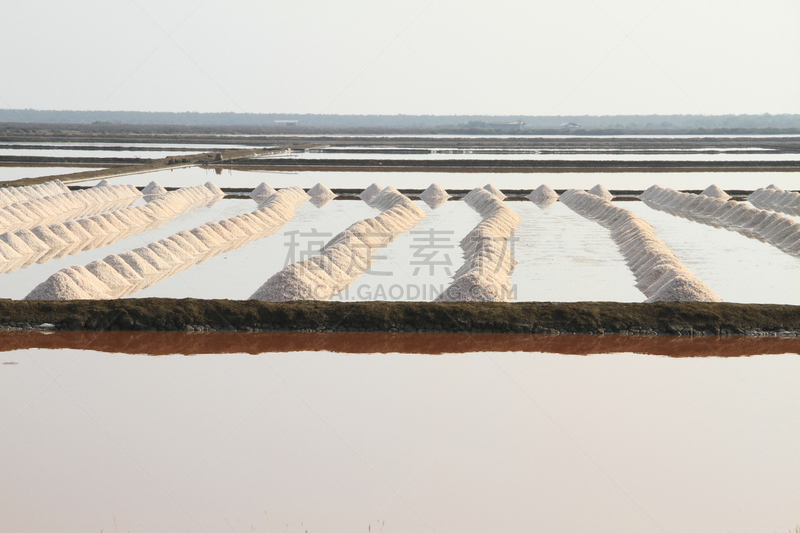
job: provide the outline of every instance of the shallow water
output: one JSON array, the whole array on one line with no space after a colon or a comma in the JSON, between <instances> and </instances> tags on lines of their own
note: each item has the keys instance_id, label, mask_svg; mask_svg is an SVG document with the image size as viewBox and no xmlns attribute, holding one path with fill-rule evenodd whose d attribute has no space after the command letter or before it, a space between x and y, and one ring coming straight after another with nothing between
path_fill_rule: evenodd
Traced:
<instances>
[{"instance_id":1,"label":"shallow water","mask_svg":"<svg viewBox=\"0 0 800 533\"><path fill-rule=\"evenodd\" d=\"M176 155L200 153L200 150L184 150L180 151L172 150L152 150L144 151L122 150L77 150L55 149L5 149L0 146L0 156L25 156L35 161L39 157L89 158L120 158L157 159Z\"/></svg>"},{"instance_id":2,"label":"shallow water","mask_svg":"<svg viewBox=\"0 0 800 533\"><path fill-rule=\"evenodd\" d=\"M449 160L457 161L480 160L519 160L542 161L721 161L800 161L800 154L763 152L757 152L740 154L722 153L716 154L694 153L689 151L679 154L658 154L614 153L610 154L601 152L585 153L576 153L566 150L555 153L538 153L531 150L508 153L487 153L476 150L466 153L452 153L445 150L426 153L373 153L368 150L344 152L326 152L322 151L298 152L277 156L264 156L263 159L297 159L304 160L323 159L346 160L350 159L357 160L369 159L374 160L428 160L432 161Z\"/></svg>"},{"instance_id":3,"label":"shallow water","mask_svg":"<svg viewBox=\"0 0 800 533\"><path fill-rule=\"evenodd\" d=\"M27 178L32 178L46 176L54 176L89 171L101 170L101 168L67 167L32 167L28 166L24 167L0 166L0 181L14 181Z\"/></svg>"},{"instance_id":4,"label":"shallow water","mask_svg":"<svg viewBox=\"0 0 800 533\"><path fill-rule=\"evenodd\" d=\"M276 337L261 343L254 334L167 334L133 334L163 348L188 346L191 338L215 338L215 344L260 353L151 357L113 352L136 350L136 340L85 331L82 342L67 342L61 335L19 334L57 340L54 346L35 348L2 333L3 349L18 341L20 349L2 353L0 371L0 464L0 530L20 532L149 531L416 531L471 532L528 530L621 532L701 531L787 531L796 525L800 461L797 457L800 359L797 354L742 357L672 358L622 352L588 357L538 352L533 338L528 353L483 351L480 344L458 356L362 352L348 355L318 350L319 337L303 335L299 351L279 353L285 346ZM696 355L735 349L709 344ZM403 335L393 335L382 346L399 345ZM362 335L348 343L360 348ZM415 334L417 346L428 344Z\"/></svg>"}]
</instances>

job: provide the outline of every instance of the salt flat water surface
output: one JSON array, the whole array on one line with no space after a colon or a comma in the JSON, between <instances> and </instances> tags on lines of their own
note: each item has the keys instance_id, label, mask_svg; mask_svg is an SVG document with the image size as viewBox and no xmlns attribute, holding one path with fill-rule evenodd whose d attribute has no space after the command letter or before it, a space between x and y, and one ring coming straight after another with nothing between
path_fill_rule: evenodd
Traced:
<instances>
[{"instance_id":1,"label":"salt flat water surface","mask_svg":"<svg viewBox=\"0 0 800 533\"><path fill-rule=\"evenodd\" d=\"M795 422L800 403L800 356L793 354L727 358L675 358L629 353L583 356L542 353L478 352L450 355L302 352L153 357L92 351L95 332L82 349L2 349L0 375L0 530L26 533L105 531L185 531L386 532L587 531L625 533L676 531L789 531L797 524L800 425Z\"/></svg>"},{"instance_id":2,"label":"salt flat water surface","mask_svg":"<svg viewBox=\"0 0 800 533\"><path fill-rule=\"evenodd\" d=\"M22 167L4 166L0 165L0 181L14 181L27 178L33 178L47 176L55 176L87 171L101 170L101 168L67 167L42 167L26 166Z\"/></svg>"}]
</instances>

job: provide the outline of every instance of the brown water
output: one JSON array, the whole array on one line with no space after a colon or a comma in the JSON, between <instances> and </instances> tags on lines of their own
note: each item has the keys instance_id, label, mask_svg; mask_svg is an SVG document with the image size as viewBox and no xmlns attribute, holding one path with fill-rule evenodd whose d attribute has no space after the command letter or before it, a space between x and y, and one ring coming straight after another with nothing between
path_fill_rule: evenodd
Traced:
<instances>
[{"instance_id":1,"label":"brown water","mask_svg":"<svg viewBox=\"0 0 800 533\"><path fill-rule=\"evenodd\" d=\"M232 332L202 333L170 332L108 332L78 331L73 332L0 332L0 352L34 349L68 349L145 355L252 354L320 351L337 353L370 354L400 353L405 354L462 354L478 352L536 352L574 355L634 353L676 357L733 357L775 354L800 354L800 337L749 337L739 336L719 337L591 335L489 334L435 333L362 333Z\"/></svg>"}]
</instances>

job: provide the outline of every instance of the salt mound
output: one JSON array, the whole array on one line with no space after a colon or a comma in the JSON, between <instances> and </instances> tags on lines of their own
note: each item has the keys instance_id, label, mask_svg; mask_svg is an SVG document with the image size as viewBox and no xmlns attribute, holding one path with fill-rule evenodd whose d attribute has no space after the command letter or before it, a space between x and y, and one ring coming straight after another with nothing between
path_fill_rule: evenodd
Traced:
<instances>
[{"instance_id":1,"label":"salt mound","mask_svg":"<svg viewBox=\"0 0 800 533\"><path fill-rule=\"evenodd\" d=\"M502 200L506 198L506 195L505 195L497 188L492 184L490 183L491 184L486 184L483 188L487 191L489 192L496 197Z\"/></svg>"},{"instance_id":2,"label":"salt mound","mask_svg":"<svg viewBox=\"0 0 800 533\"><path fill-rule=\"evenodd\" d=\"M89 294L76 283L70 276L60 270L35 287L24 299L27 300L65 300L86 299L90 298Z\"/></svg>"},{"instance_id":3,"label":"salt mound","mask_svg":"<svg viewBox=\"0 0 800 533\"><path fill-rule=\"evenodd\" d=\"M85 268L109 288L111 295L115 297L119 295L130 286L130 282L105 261L99 260L87 264Z\"/></svg>"},{"instance_id":4,"label":"salt mound","mask_svg":"<svg viewBox=\"0 0 800 533\"><path fill-rule=\"evenodd\" d=\"M420 194L420 199L431 198L441 198L439 197L449 198L450 196L444 188L439 185L434 183L432 184Z\"/></svg>"},{"instance_id":5,"label":"salt mound","mask_svg":"<svg viewBox=\"0 0 800 533\"><path fill-rule=\"evenodd\" d=\"M110 183L106 180L104 179L99 182L99 183L94 186L97 187L106 187L110 186Z\"/></svg>"},{"instance_id":6,"label":"salt mound","mask_svg":"<svg viewBox=\"0 0 800 533\"><path fill-rule=\"evenodd\" d=\"M203 185L215 196L221 196L219 197L225 196L225 194L217 185L210 181Z\"/></svg>"},{"instance_id":7,"label":"salt mound","mask_svg":"<svg viewBox=\"0 0 800 533\"><path fill-rule=\"evenodd\" d=\"M369 205L372 201L383 189L380 185L374 183L369 186L363 191L359 194L359 198L366 202Z\"/></svg>"},{"instance_id":8,"label":"salt mound","mask_svg":"<svg viewBox=\"0 0 800 533\"><path fill-rule=\"evenodd\" d=\"M612 200L613 196L602 184L598 184L588 191L588 193L599 197L605 200Z\"/></svg>"},{"instance_id":9,"label":"salt mound","mask_svg":"<svg viewBox=\"0 0 800 533\"><path fill-rule=\"evenodd\" d=\"M328 187L321 183L317 183L317 184L308 190L307 194L313 198L332 198L336 196Z\"/></svg>"},{"instance_id":10,"label":"salt mound","mask_svg":"<svg viewBox=\"0 0 800 533\"><path fill-rule=\"evenodd\" d=\"M162 186L154 181L152 181L141 191L144 196L161 196L166 195L168 191Z\"/></svg>"},{"instance_id":11,"label":"salt mound","mask_svg":"<svg viewBox=\"0 0 800 533\"><path fill-rule=\"evenodd\" d=\"M678 301L697 301L718 302L723 301L716 294L703 284L699 282L695 279L680 275L675 277L663 286L651 297L645 301L649 303L655 302Z\"/></svg>"},{"instance_id":12,"label":"salt mound","mask_svg":"<svg viewBox=\"0 0 800 533\"><path fill-rule=\"evenodd\" d=\"M558 195L554 189L545 184L542 184L529 194L527 198L535 202L538 200L553 198L557 199Z\"/></svg>"},{"instance_id":13,"label":"salt mound","mask_svg":"<svg viewBox=\"0 0 800 533\"><path fill-rule=\"evenodd\" d=\"M558 201L558 195L555 190L544 184L542 184L528 195L529 196L525 196L543 210Z\"/></svg>"},{"instance_id":14,"label":"salt mound","mask_svg":"<svg viewBox=\"0 0 800 533\"><path fill-rule=\"evenodd\" d=\"M771 184L766 187L768 189L772 189L780 191L784 190L774 184Z\"/></svg>"},{"instance_id":15,"label":"salt mound","mask_svg":"<svg viewBox=\"0 0 800 533\"><path fill-rule=\"evenodd\" d=\"M712 184L703 191L700 195L705 196L722 199L723 200L727 200L731 197L726 192L715 184Z\"/></svg>"},{"instance_id":16,"label":"salt mound","mask_svg":"<svg viewBox=\"0 0 800 533\"><path fill-rule=\"evenodd\" d=\"M265 182L262 182L249 194L250 198L258 202L263 200L271 196L277 192L276 190Z\"/></svg>"}]
</instances>

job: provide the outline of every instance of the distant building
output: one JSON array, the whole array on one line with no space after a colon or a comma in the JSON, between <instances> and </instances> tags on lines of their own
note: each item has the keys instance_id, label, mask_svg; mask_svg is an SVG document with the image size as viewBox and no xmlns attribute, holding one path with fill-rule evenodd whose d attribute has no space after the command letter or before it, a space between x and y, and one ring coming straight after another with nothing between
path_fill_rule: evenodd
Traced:
<instances>
[{"instance_id":1,"label":"distant building","mask_svg":"<svg viewBox=\"0 0 800 533\"><path fill-rule=\"evenodd\" d=\"M567 122L569 123L565 123L561 124L561 128L568 129L579 129L583 127L579 124L574 122Z\"/></svg>"},{"instance_id":2,"label":"distant building","mask_svg":"<svg viewBox=\"0 0 800 533\"><path fill-rule=\"evenodd\" d=\"M489 127L496 130L507 130L511 131L524 129L526 123L521 121L513 122L488 122L487 120L486 125Z\"/></svg>"},{"instance_id":3,"label":"distant building","mask_svg":"<svg viewBox=\"0 0 800 533\"><path fill-rule=\"evenodd\" d=\"M279 126L296 126L298 125L298 121L296 120L275 120L274 123Z\"/></svg>"}]
</instances>

